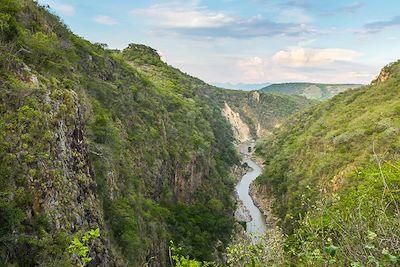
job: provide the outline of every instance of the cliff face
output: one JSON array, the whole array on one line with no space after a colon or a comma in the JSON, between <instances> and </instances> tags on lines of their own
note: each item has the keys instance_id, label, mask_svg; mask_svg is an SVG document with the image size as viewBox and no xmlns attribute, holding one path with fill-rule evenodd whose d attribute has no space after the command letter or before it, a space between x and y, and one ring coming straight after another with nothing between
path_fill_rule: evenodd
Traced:
<instances>
[{"instance_id":1,"label":"cliff face","mask_svg":"<svg viewBox=\"0 0 400 267\"><path fill-rule=\"evenodd\" d=\"M271 134L277 128L291 115L314 104L315 102L299 96L291 96L276 94L264 93L256 91L250 92L227 90L212 88L202 88L202 92L198 92L205 98L218 108L222 109L223 114L227 119L233 129L237 142L243 142L264 137Z\"/></svg>"},{"instance_id":2,"label":"cliff face","mask_svg":"<svg viewBox=\"0 0 400 267\"><path fill-rule=\"evenodd\" d=\"M14 208L10 212L22 214L9 225L15 235L17 248L5 251L7 257L12 258L17 251L32 242L44 227L55 233L62 233L71 234L83 229L89 229L97 226L104 229L105 225L101 204L97 194L97 186L89 156L82 110L77 94L71 90L59 90L40 82L35 74L25 64L15 71L19 80L2 84L1 103L2 118L1 123L1 150L3 183L1 187L3 199L1 213L5 220L10 216L4 208L8 206ZM106 239L101 238L94 244L96 248L91 255L93 259L92 264L101 266L113 266L115 261L110 254L110 244ZM27 230L28 237L25 241L19 234L22 225L28 222L34 222L42 218ZM57 264L57 259L51 259L55 256L50 253L47 257L43 257L42 263ZM62 240L57 240L53 235L50 240L57 246L63 246ZM35 246L31 244L32 250L29 256L35 258ZM30 259L21 257L22 261L29 265ZM21 197L24 201L20 202ZM3 232L4 236L8 234Z\"/></svg>"},{"instance_id":3,"label":"cliff face","mask_svg":"<svg viewBox=\"0 0 400 267\"><path fill-rule=\"evenodd\" d=\"M234 132L235 138L240 142L244 142L249 141L253 138L251 138L250 130L247 124L244 123L241 118L239 113L233 111L229 105L225 102L224 103L224 108L222 111L222 113L231 125Z\"/></svg>"}]
</instances>

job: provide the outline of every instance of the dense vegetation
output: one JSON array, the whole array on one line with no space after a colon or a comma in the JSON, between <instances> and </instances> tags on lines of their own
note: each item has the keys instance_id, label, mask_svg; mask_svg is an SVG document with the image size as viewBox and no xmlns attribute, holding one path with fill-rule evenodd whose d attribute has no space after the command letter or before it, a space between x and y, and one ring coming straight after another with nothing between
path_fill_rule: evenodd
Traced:
<instances>
[{"instance_id":1,"label":"dense vegetation","mask_svg":"<svg viewBox=\"0 0 400 267\"><path fill-rule=\"evenodd\" d=\"M233 146L235 140L231 127L221 113L225 103L238 113L251 130L253 137L260 135L258 130L272 131L289 116L315 103L303 97L219 89L181 72L162 61L155 50L146 46L132 44L122 51L108 49L105 44L93 44L75 35L46 8L28 0L0 0L0 266L69 266L80 263L95 266L164 266L169 263L169 239L179 248L172 258L180 266L199 266L222 260L233 230L234 181L229 174L230 167L240 162ZM231 266L244 265L258 266L273 265L355 266L397 264L399 259L400 147L400 102L399 98L400 62L387 66L373 85L347 91L294 116L280 129L261 143L256 151L266 159L265 173L258 179L259 190L274 197L273 211L280 219L279 224L286 235L275 229L258 245L248 244L246 240L237 240L229 246L226 264ZM330 89L330 85L319 85L321 98L329 97ZM291 87L288 93L303 94L312 85L304 83L301 92Z\"/></svg>"},{"instance_id":2,"label":"dense vegetation","mask_svg":"<svg viewBox=\"0 0 400 267\"><path fill-rule=\"evenodd\" d=\"M351 89L357 88L361 86L360 84L330 84L308 83L283 83L279 84L274 84L264 87L258 91L265 92L271 92L287 94L292 95L299 95L304 96L310 99L325 100L330 98L346 90Z\"/></svg>"},{"instance_id":3,"label":"dense vegetation","mask_svg":"<svg viewBox=\"0 0 400 267\"><path fill-rule=\"evenodd\" d=\"M0 265L30 266L35 265L68 266L78 259L67 252L72 236L77 232L99 227L102 234L90 250L91 264L116 265L166 264L168 239L172 239L185 248L187 254L203 259L212 259L216 244L223 248L232 232L233 181L229 176L229 167L239 162L233 146L232 131L220 111L207 104L195 94L192 84L163 62L149 50L134 51L132 46L123 52L108 50L101 44L92 44L70 32L60 21L45 8L30 1L0 0L0 171L1 175L0 190ZM156 72L165 73L165 81L145 74L124 60L127 56L138 64L145 62L159 68ZM190 217L190 227L185 226Z\"/></svg>"},{"instance_id":4,"label":"dense vegetation","mask_svg":"<svg viewBox=\"0 0 400 267\"><path fill-rule=\"evenodd\" d=\"M270 137L258 145L257 152L265 158L265 171L257 180L259 190L273 197L273 211L280 219L279 224L287 235L286 244L287 258L291 264L321 266L332 264L337 266L394 265L400 254L399 226L400 182L399 162L400 158L400 98L400 62L387 66L377 80L371 85L341 93L330 100L293 117Z\"/></svg>"}]
</instances>

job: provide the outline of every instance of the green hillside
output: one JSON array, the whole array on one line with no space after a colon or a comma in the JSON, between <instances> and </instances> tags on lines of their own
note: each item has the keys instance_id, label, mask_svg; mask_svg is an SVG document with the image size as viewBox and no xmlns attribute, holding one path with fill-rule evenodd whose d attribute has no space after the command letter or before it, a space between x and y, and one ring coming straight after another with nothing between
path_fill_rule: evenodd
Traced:
<instances>
[{"instance_id":1,"label":"green hillside","mask_svg":"<svg viewBox=\"0 0 400 267\"><path fill-rule=\"evenodd\" d=\"M330 84L308 83L283 83L279 84L273 84L263 88L258 91L265 92L272 92L293 95L298 95L306 97L310 99L321 100L325 100L330 98L340 93L349 89L355 89L363 85L357 84Z\"/></svg>"},{"instance_id":2,"label":"green hillside","mask_svg":"<svg viewBox=\"0 0 400 267\"><path fill-rule=\"evenodd\" d=\"M226 102L234 112L239 114L240 118L249 129L251 138L256 139L272 131L291 115L315 103L315 101L299 96L290 96L281 94L263 93L255 91L247 92L239 90L231 90L219 88L208 84L198 79L169 66L160 60L159 56L156 51L149 47L142 45L133 44L123 51L124 58L133 66L145 75L149 77L161 87L181 86L190 85L196 95L203 101L217 110L223 110Z\"/></svg>"},{"instance_id":3,"label":"green hillside","mask_svg":"<svg viewBox=\"0 0 400 267\"><path fill-rule=\"evenodd\" d=\"M399 211L400 193L400 61L384 68L377 80L371 85L344 92L331 99L293 117L271 136L258 145L257 151L265 160L265 172L257 179L258 190L266 196L270 196L273 202L273 211L280 219L279 224L288 236L286 242L288 262L295 265L330 266L394 266L400 254L399 237L400 215Z\"/></svg>"},{"instance_id":4,"label":"green hillside","mask_svg":"<svg viewBox=\"0 0 400 267\"><path fill-rule=\"evenodd\" d=\"M133 44L122 51L108 49L105 44L93 44L74 34L54 15L45 8L29 0L0 0L0 223L0 266L74 266L78 265L99 266L164 266L170 262L168 249L170 239L181 248L184 254L202 260L221 260L233 231L234 191L234 180L229 173L230 167L240 163L234 147L235 137L231 126L222 113L225 101L248 122L254 136L257 123L270 130L294 112L313 103L305 98L262 94L255 100L254 93L240 93L216 88L166 65L153 48Z\"/></svg>"},{"instance_id":5,"label":"green hillside","mask_svg":"<svg viewBox=\"0 0 400 267\"><path fill-rule=\"evenodd\" d=\"M230 166L239 162L232 144L234 139L229 125L220 112L197 97L191 85L179 77L171 76L169 81L162 82L139 71L125 60L125 53L105 49L104 45L91 43L75 35L52 14L32 1L16 1L0 0L0 191L0 266L75 266L79 260L66 250L73 238L99 226L101 235L89 248L92 266L140 266L146 262L152 266L163 266L168 260L168 241L173 240L181 245L189 255L202 259L215 258L228 242L232 231L234 202L232 196L234 183L228 172ZM134 53L138 60L144 60L173 75L173 71L153 53L143 57L140 51Z\"/></svg>"}]
</instances>

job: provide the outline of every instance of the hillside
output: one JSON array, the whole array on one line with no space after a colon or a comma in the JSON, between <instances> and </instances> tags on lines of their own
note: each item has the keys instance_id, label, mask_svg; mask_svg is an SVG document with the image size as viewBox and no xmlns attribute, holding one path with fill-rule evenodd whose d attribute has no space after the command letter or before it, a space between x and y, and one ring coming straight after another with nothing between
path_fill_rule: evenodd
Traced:
<instances>
[{"instance_id":1,"label":"hillside","mask_svg":"<svg viewBox=\"0 0 400 267\"><path fill-rule=\"evenodd\" d=\"M384 68L378 78L370 85L341 93L331 99L293 117L271 136L258 145L257 151L265 160L265 169L263 175L257 179L258 191L272 200L274 213L280 219L279 224L285 233L289 235L286 241L289 263L297 265L325 266L330 262L338 266L370 266L373 262L386 266L394 266L400 254L399 226L400 182L400 86L400 61Z\"/></svg>"},{"instance_id":2,"label":"hillside","mask_svg":"<svg viewBox=\"0 0 400 267\"><path fill-rule=\"evenodd\" d=\"M264 87L258 91L265 92L272 92L293 95L298 95L306 97L309 99L320 100L325 100L330 98L340 93L349 89L355 89L363 85L357 84L330 84L308 83L283 83L279 84L274 84Z\"/></svg>"},{"instance_id":3,"label":"hillside","mask_svg":"<svg viewBox=\"0 0 400 267\"><path fill-rule=\"evenodd\" d=\"M235 137L240 141L255 140L270 134L274 129L279 128L286 119L297 112L315 104L316 102L300 96L290 96L281 94L267 93L261 93L257 91L245 92L238 90L223 90L212 87L207 87L196 91L206 102L218 108L222 109L223 114L232 125Z\"/></svg>"},{"instance_id":4,"label":"hillside","mask_svg":"<svg viewBox=\"0 0 400 267\"><path fill-rule=\"evenodd\" d=\"M166 88L175 86L177 88L189 85L197 96L206 104L212 106L215 110L219 110L232 126L235 138L240 142L256 139L271 133L274 129L278 127L291 115L317 102L300 96L290 96L281 94L263 93L255 91L247 92L239 90L231 90L219 88L208 84L196 78L184 73L172 67L161 61L156 51L149 47L143 45L131 44L129 48L125 49L122 53L125 59L133 66L143 74L151 79L161 87Z\"/></svg>"},{"instance_id":5,"label":"hillside","mask_svg":"<svg viewBox=\"0 0 400 267\"><path fill-rule=\"evenodd\" d=\"M29 0L12 1L0 0L0 237L0 266L73 266L77 265L100 266L165 266L169 260L168 249L170 239L182 248L182 253L201 260L220 260L233 232L234 180L229 173L231 167L240 163L233 145L236 139L225 109L226 104L249 129L248 138L261 134L260 130L270 131L288 116L313 102L300 97L226 91L209 85L167 65L151 47L133 44L122 51L110 50L103 44L93 44L74 34L54 15L45 8Z\"/></svg>"},{"instance_id":6,"label":"hillside","mask_svg":"<svg viewBox=\"0 0 400 267\"><path fill-rule=\"evenodd\" d=\"M211 259L223 251L231 235L233 224L233 182L228 173L230 166L240 163L232 144L234 139L230 126L219 111L197 98L191 85L177 77L173 83L163 84L153 77L144 75L125 61L123 53L105 49L104 45L91 43L71 33L53 14L31 1L12 1L0 0L0 51L0 196L0 265L27 266L71 266L87 259L84 252L79 259L67 250L74 237L80 238L87 230L99 228L100 236L90 243L88 255L92 258L90 266L140 266L146 262L151 266L162 266L167 262L168 243L170 239L181 245L189 255L202 259ZM154 65L162 64L158 57L146 59ZM164 71L173 71L163 65Z\"/></svg>"}]
</instances>

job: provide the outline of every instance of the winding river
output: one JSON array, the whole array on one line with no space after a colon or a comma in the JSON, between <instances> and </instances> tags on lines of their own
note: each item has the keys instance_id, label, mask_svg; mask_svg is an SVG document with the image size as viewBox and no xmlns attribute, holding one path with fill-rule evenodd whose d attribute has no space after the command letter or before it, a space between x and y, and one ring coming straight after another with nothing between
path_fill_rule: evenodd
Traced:
<instances>
[{"instance_id":1,"label":"winding river","mask_svg":"<svg viewBox=\"0 0 400 267\"><path fill-rule=\"evenodd\" d=\"M254 203L249 193L249 189L251 182L255 180L262 172L261 167L256 164L250 157L248 151L248 147L251 147L253 150L254 144L245 144L240 144L239 148L241 153L244 157L244 162L246 162L251 169L251 170L244 175L241 180L236 186L236 190L239 198L243 203L246 208L249 212L251 216L252 220L246 223L246 230L247 234L251 237L253 241L257 241L260 236L265 232L266 228L266 224L264 216L258 208Z\"/></svg>"}]
</instances>

